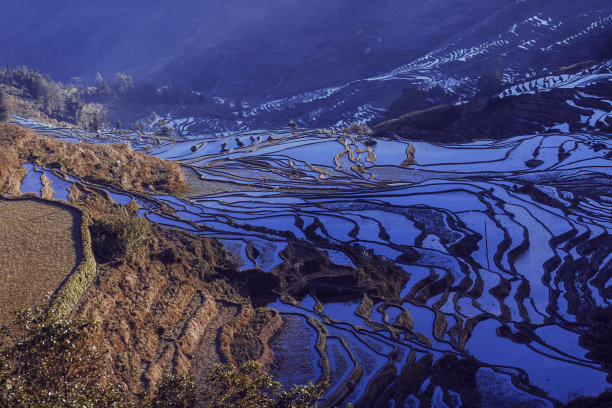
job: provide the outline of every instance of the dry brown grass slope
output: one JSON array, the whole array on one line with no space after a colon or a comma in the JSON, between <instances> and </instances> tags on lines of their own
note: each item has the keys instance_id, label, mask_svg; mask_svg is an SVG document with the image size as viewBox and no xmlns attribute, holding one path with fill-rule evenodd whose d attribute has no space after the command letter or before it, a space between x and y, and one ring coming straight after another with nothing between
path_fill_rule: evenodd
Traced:
<instances>
[{"instance_id":1,"label":"dry brown grass slope","mask_svg":"<svg viewBox=\"0 0 612 408\"><path fill-rule=\"evenodd\" d=\"M28 162L61 169L83 179L94 182L114 185L123 189L142 192L148 189L155 191L176 194L182 193L186 188L185 175L177 163L160 159L132 150L126 145L96 145L84 143L74 144L43 136L21 126L0 124L0 192L18 194L20 182L25 175L25 169L21 164Z\"/></svg>"},{"instance_id":2,"label":"dry brown grass slope","mask_svg":"<svg viewBox=\"0 0 612 408\"><path fill-rule=\"evenodd\" d=\"M35 199L25 200L0 200L0 324L9 322L11 316L11 312L17 308L27 308L40 304L47 293L55 291L80 262L82 253L80 228L81 214L67 206Z\"/></svg>"},{"instance_id":3,"label":"dry brown grass slope","mask_svg":"<svg viewBox=\"0 0 612 408\"><path fill-rule=\"evenodd\" d=\"M200 380L214 363L223 361L218 349L220 327L231 322L241 308L251 308L248 300L239 296L222 278L221 273L231 267L222 246L214 240L189 235L185 233L152 226L150 233L132 252L108 263L98 263L98 276L75 311L77 316L92 320L97 323L99 346L112 355L111 376L133 395L141 395L169 372L190 372ZM107 214L105 219L113 219L113 214Z\"/></svg>"}]
</instances>

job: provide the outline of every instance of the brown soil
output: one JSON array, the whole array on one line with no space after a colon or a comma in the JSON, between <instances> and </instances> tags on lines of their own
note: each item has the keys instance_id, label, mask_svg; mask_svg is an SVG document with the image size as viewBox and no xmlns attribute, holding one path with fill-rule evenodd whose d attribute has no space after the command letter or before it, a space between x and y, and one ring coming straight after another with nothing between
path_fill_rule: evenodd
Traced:
<instances>
[{"instance_id":1,"label":"brown soil","mask_svg":"<svg viewBox=\"0 0 612 408\"><path fill-rule=\"evenodd\" d=\"M81 236L80 229L81 217L78 211L67 206L35 199L25 200L0 200L0 323L6 323L10 320L11 312L18 308L27 308L40 304L47 293L55 291L81 260Z\"/></svg>"}]
</instances>

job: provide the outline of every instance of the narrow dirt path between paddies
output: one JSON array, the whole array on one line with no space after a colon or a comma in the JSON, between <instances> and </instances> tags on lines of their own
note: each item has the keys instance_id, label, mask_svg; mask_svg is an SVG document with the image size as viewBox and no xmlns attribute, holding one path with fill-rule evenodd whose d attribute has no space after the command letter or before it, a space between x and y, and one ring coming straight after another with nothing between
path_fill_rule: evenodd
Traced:
<instances>
[{"instance_id":1,"label":"narrow dirt path between paddies","mask_svg":"<svg viewBox=\"0 0 612 408\"><path fill-rule=\"evenodd\" d=\"M11 316L11 312L17 308L25 308L40 303L48 292L54 292L81 261L82 254L80 225L81 219L78 212L63 205L36 199L24 200L0 200L0 323L7 323Z\"/></svg>"}]
</instances>

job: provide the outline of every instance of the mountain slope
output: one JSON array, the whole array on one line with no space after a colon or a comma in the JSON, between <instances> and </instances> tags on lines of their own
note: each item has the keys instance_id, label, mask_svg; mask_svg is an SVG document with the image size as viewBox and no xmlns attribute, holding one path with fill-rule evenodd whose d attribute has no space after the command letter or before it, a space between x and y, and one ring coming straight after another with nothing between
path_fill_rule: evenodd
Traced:
<instances>
[{"instance_id":1,"label":"mountain slope","mask_svg":"<svg viewBox=\"0 0 612 408\"><path fill-rule=\"evenodd\" d=\"M483 140L460 144L377 139L322 131L285 128L236 133L225 137L158 141L141 139L138 134L117 134L110 138L93 133L78 133L82 141L122 140L157 157L182 163L188 173L189 199L109 190L110 198L122 203L132 198L141 204L138 214L161 226L216 238L227 250L254 303L276 309L284 320L279 335L268 343L274 354L273 375L284 383L306 383L310 380L330 380L331 387L321 407L351 402L357 407L420 406L482 406L560 406L578 395L597 396L609 387L609 326L612 266L612 189L609 182L612 159L612 142L605 136L589 131L523 135L500 141ZM140 367L146 380L171 361L181 364L192 354L194 363L207 354L194 349L188 332L180 339L166 329L153 336L154 323L171 317L175 328L182 320L171 305L159 314L136 293L161 294L168 279L158 279L158 270L136 275L137 266L122 268L123 273L101 277L100 294L108 294L101 315L112 329L115 321L138 333L125 342L113 334L111 341L127 346L147 363ZM74 140L71 130L27 124L51 137ZM185 262L187 258L172 252L151 251L155 259ZM140 366L118 362L132 380ZM92 297L88 310L95 314L102 304ZM197 333L210 333L209 326L196 325ZM135 339L152 339L144 347ZM193 308L180 306L191 317ZM209 336L200 345L214 344ZM139 302L123 302L135 297ZM183 289L197 288L189 283Z\"/></svg>"},{"instance_id":2,"label":"mountain slope","mask_svg":"<svg viewBox=\"0 0 612 408\"><path fill-rule=\"evenodd\" d=\"M456 2L453 13L444 10L452 3L448 0L431 5L413 1L410 8L404 2L386 0L375 3L343 0L308 2L270 0L254 3L243 0L198 2L189 0L177 7L170 3L135 1L125 4L116 0L95 4L66 0L52 8L31 1L33 13L25 13L21 2L9 1L6 5L7 13L0 17L2 45L0 51L12 64L27 63L64 80L73 75L93 76L96 72L132 71L136 74L149 74L156 79L181 79L198 89L218 85L224 89L237 80L241 87L256 79L258 83L254 89L244 89L245 94L257 94L281 81L297 92L308 90L295 81L301 77L309 87L318 87L388 69L404 61L406 54L416 57L436 44L443 37L459 32L504 4L501 0L484 3L478 8L466 1Z\"/></svg>"},{"instance_id":3,"label":"mountain slope","mask_svg":"<svg viewBox=\"0 0 612 408\"><path fill-rule=\"evenodd\" d=\"M499 139L526 134L550 131L567 133L572 132L595 131L610 132L612 128L612 103L609 99L612 94L612 60L604 63L588 67L574 74L566 73L538 78L509 87L495 97L478 99L462 104L442 105L419 111L411 112L397 118L383 122L374 127L375 134L379 136L398 136L410 139L444 141L467 141L479 138Z\"/></svg>"},{"instance_id":4,"label":"mountain slope","mask_svg":"<svg viewBox=\"0 0 612 408\"><path fill-rule=\"evenodd\" d=\"M498 71L506 84L519 81L549 69L593 58L601 53L612 24L612 6L605 0L571 1L446 1L431 2L386 0L371 2L363 0L317 0L313 2L269 0L253 3L245 0L217 1L186 0L178 7L169 3L138 0L125 4L116 0L100 3L64 0L51 7L40 0L30 0L27 10L17 0L7 0L0 21L0 55L13 65L27 64L64 81L77 74L91 80L97 71L106 75L120 71L161 83L174 81L222 98L220 109L236 113L237 119L218 120L195 110L183 116L201 117L204 122L193 131L250 128L284 124L290 118L309 126L328 126L380 118L388 104L406 87L427 88L438 85L454 100L469 98L480 91L479 77Z\"/></svg>"}]
</instances>

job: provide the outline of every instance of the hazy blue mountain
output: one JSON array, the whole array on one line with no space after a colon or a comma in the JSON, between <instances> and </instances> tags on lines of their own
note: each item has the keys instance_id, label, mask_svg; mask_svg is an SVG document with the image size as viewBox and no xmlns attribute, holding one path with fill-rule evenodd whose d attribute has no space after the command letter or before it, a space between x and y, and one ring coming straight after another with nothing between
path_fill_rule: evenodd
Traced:
<instances>
[{"instance_id":1,"label":"hazy blue mountain","mask_svg":"<svg viewBox=\"0 0 612 408\"><path fill-rule=\"evenodd\" d=\"M440 1L398 0L367 1L363 0L266 0L254 2L246 0L123 1L113 0L98 2L71 0L29 0L27 9L22 1L6 0L0 19L0 55L13 64L28 64L64 81L78 74L91 79L96 72L109 73L124 71L162 81L176 80L201 89L242 89L246 96L287 95L379 73L394 68L420 56L504 8L508 2L504 0L444 0Z\"/></svg>"},{"instance_id":2,"label":"hazy blue mountain","mask_svg":"<svg viewBox=\"0 0 612 408\"><path fill-rule=\"evenodd\" d=\"M234 129L284 124L290 117L307 126L325 126L382 118L386 107L408 86L428 89L435 85L442 88L452 102L473 97L483 90L479 78L497 70L506 84L519 82L550 69L594 58L598 55L612 29L612 6L608 0L434 0L263 0L255 2L247 0L119 1L94 2L78 0L26 0L5 0L0 18L0 61L27 65L65 81L74 76L83 76L91 82L96 72L109 75L120 71L164 85L173 81L223 99L224 109L232 111L233 102L240 100L246 103L238 123L215 123L212 130Z\"/></svg>"}]
</instances>

